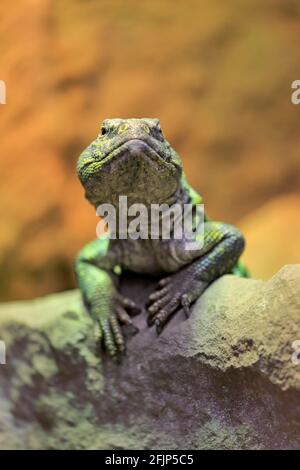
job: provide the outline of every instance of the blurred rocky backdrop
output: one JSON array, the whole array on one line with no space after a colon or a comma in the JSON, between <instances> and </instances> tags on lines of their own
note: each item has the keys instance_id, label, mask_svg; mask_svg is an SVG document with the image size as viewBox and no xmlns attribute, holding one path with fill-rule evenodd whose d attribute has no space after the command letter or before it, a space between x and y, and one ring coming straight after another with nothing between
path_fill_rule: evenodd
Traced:
<instances>
[{"instance_id":1,"label":"blurred rocky backdrop","mask_svg":"<svg viewBox=\"0 0 300 470\"><path fill-rule=\"evenodd\" d=\"M0 77L7 85L7 104L0 106L0 300L29 298L49 292L63 290L74 285L72 262L75 253L86 241L95 237L96 215L85 199L74 169L78 155L98 132L101 120L107 117L159 117L166 137L182 156L189 181L204 197L210 217L236 223L244 230L249 243L245 258L255 277L269 277L284 264L300 262L300 106L291 105L291 83L300 77L299 45L300 29L300 3L296 0L230 0L190 1L154 0L24 0L16 2L2 0L0 6Z\"/></svg>"}]
</instances>

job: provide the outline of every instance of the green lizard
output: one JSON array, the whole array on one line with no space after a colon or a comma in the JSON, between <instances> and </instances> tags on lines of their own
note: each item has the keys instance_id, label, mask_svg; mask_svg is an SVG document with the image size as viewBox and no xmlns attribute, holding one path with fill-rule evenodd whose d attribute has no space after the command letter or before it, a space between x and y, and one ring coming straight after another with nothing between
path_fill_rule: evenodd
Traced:
<instances>
[{"instance_id":1,"label":"green lizard","mask_svg":"<svg viewBox=\"0 0 300 470\"><path fill-rule=\"evenodd\" d=\"M120 295L117 289L117 280L122 270L128 270L138 273L148 273L161 277L157 290L150 295L147 305L148 321L149 326L155 324L158 334L170 318L181 306L188 316L190 306L204 291L208 285L223 274L232 272L241 276L247 276L247 271L238 259L244 248L244 239L238 229L228 224L211 221L205 215L203 246L190 250L186 248L186 240L171 238L167 240L160 237L153 239L123 239L117 236L113 239L107 235L90 243L81 250L76 259L75 268L79 286L86 304L95 321L95 325L105 347L110 355L115 357L126 350L121 324L132 325L131 315L137 314L139 310L133 301ZM80 180L85 190L85 194L90 203L96 207L103 203L110 203L118 210L119 195L127 195L128 204L141 203L148 207L152 204L167 204L170 208L175 204L183 205L189 203L194 207L202 201L201 197L189 186L184 177L180 158L166 140L161 130L159 119L108 119L103 122L101 132L79 157L77 169Z\"/></svg>"}]
</instances>

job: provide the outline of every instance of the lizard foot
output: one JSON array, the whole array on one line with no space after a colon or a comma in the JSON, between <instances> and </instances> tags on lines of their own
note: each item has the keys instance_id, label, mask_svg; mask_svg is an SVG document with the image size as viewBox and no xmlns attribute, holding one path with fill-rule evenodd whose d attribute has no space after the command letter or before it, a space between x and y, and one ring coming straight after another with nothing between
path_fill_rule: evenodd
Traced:
<instances>
[{"instance_id":1,"label":"lizard foot","mask_svg":"<svg viewBox=\"0 0 300 470\"><path fill-rule=\"evenodd\" d=\"M133 323L131 317L140 313L141 309L131 300L119 294L117 294L114 300L112 309L108 317L101 316L97 318L95 329L96 341L102 341L104 347L108 352L111 357L117 359L121 354L125 352L125 341L124 337L127 337L137 333L139 330Z\"/></svg>"},{"instance_id":2,"label":"lizard foot","mask_svg":"<svg viewBox=\"0 0 300 470\"><path fill-rule=\"evenodd\" d=\"M204 281L196 279L195 274L195 270L193 265L189 265L176 273L160 280L158 284L158 290L151 294L149 297L147 305L148 315L148 325L151 326L155 323L156 327L157 333L160 334L165 325L169 320L176 310L182 307L187 317L190 315L190 305L201 295L208 285L208 283Z\"/></svg>"},{"instance_id":3,"label":"lizard foot","mask_svg":"<svg viewBox=\"0 0 300 470\"><path fill-rule=\"evenodd\" d=\"M137 333L139 330L133 323L131 318L141 313L141 309L137 306L135 302L128 298L118 294L115 304L115 309L118 321L123 325L123 329L125 336L130 336Z\"/></svg>"}]
</instances>

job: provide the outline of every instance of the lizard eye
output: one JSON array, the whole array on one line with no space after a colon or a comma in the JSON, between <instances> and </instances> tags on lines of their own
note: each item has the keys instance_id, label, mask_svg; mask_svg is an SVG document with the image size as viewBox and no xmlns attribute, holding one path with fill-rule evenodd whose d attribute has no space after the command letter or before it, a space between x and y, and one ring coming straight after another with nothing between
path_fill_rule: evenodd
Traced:
<instances>
[{"instance_id":1,"label":"lizard eye","mask_svg":"<svg viewBox=\"0 0 300 470\"><path fill-rule=\"evenodd\" d=\"M158 124L153 128L160 134L162 134L162 132L160 124Z\"/></svg>"},{"instance_id":2,"label":"lizard eye","mask_svg":"<svg viewBox=\"0 0 300 470\"><path fill-rule=\"evenodd\" d=\"M102 126L101 129L101 135L104 135L108 133L106 132L108 132L106 127Z\"/></svg>"}]
</instances>

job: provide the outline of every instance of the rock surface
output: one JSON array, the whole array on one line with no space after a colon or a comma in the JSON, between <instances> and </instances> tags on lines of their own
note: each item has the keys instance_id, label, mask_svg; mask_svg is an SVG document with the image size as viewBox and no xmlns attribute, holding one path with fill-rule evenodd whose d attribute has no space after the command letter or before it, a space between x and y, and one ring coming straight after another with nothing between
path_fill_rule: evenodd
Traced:
<instances>
[{"instance_id":1,"label":"rock surface","mask_svg":"<svg viewBox=\"0 0 300 470\"><path fill-rule=\"evenodd\" d=\"M187 321L181 311L175 316L160 337L147 327L144 312L134 319L141 332L128 340L128 354L121 365L116 364L99 354L94 340L91 320L83 309L78 290L54 295L32 301L3 304L0 308L0 339L5 341L7 349L6 365L0 365L0 448L30 448L172 449L247 449L266 448L295 449L300 447L300 366L292 362L292 343L300 337L300 264L283 267L269 282L226 276L214 283L194 306L191 316ZM153 280L130 278L122 283L122 289L141 303L149 291L153 290Z\"/></svg>"}]
</instances>

